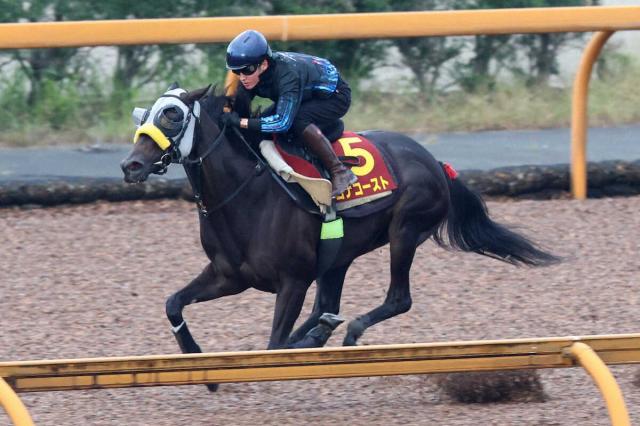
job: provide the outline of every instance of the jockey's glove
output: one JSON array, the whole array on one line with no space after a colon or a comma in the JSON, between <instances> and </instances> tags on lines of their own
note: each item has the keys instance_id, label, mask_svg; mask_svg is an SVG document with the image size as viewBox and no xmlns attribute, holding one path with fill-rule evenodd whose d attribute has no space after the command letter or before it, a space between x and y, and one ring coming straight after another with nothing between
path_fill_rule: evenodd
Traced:
<instances>
[{"instance_id":1,"label":"jockey's glove","mask_svg":"<svg viewBox=\"0 0 640 426\"><path fill-rule=\"evenodd\" d=\"M240 128L240 118L237 112L233 112L223 113L221 116L220 120L222 124L227 126L228 127L233 127Z\"/></svg>"}]
</instances>

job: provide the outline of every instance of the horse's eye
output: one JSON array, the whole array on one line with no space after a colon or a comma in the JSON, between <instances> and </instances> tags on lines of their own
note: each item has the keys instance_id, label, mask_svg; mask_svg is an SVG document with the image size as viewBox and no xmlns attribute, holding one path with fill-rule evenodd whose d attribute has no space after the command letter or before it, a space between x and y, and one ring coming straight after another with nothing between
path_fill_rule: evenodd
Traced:
<instances>
[{"instance_id":1,"label":"horse's eye","mask_svg":"<svg viewBox=\"0 0 640 426\"><path fill-rule=\"evenodd\" d=\"M174 106L173 107L169 107L165 109L164 110L164 115L169 119L174 122L182 122L184 118L184 114L183 114L182 110Z\"/></svg>"},{"instance_id":2,"label":"horse's eye","mask_svg":"<svg viewBox=\"0 0 640 426\"><path fill-rule=\"evenodd\" d=\"M184 119L184 114L182 110L175 106L169 106L159 111L154 120L154 124L164 132L166 136L171 137L176 136L180 131L182 127Z\"/></svg>"}]
</instances>

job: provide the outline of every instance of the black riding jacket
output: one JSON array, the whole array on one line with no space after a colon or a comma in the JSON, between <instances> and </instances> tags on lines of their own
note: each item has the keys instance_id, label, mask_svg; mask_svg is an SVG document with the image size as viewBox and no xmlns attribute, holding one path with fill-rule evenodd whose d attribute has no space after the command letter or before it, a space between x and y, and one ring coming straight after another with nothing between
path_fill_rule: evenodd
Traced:
<instances>
[{"instance_id":1,"label":"black riding jacket","mask_svg":"<svg viewBox=\"0 0 640 426\"><path fill-rule=\"evenodd\" d=\"M311 98L327 98L335 92L339 78L339 74L335 66L325 59L304 54L288 52L274 52L268 68L260 77L259 83L249 91L251 97L257 96L273 100L275 104L275 109L272 115L264 116L259 118L259 123L253 122L251 127L255 127L259 124L260 130L265 133L284 133L289 130L301 103Z\"/></svg>"}]
</instances>

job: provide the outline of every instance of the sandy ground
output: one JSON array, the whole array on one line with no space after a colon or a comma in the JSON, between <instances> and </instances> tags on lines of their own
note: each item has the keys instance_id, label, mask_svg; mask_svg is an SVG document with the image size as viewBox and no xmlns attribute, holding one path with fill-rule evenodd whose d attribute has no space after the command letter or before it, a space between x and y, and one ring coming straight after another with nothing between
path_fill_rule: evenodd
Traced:
<instances>
[{"instance_id":1,"label":"sandy ground","mask_svg":"<svg viewBox=\"0 0 640 426\"><path fill-rule=\"evenodd\" d=\"M31 210L0 209L1 258L0 263L1 360L22 360L177 353L177 348L164 313L165 299L195 276L207 262L199 244L196 211L184 201L123 202ZM547 201L488 202L494 219L521 226L521 230L568 259L561 265L539 269L517 268L477 255L445 251L428 242L419 249L412 271L413 308L409 313L371 328L360 340L361 344L376 344L624 333L638 332L640 250L640 197L578 201L561 200ZM548 401L543 403L462 404L453 402L438 389L432 376L344 379L221 385L219 393L210 395L203 386L190 386L21 394L37 425L253 425L257 424L374 425L608 425L608 415L598 390L584 370L573 368L540 371ZM184 313L194 335L205 351L250 350L266 347L275 296L249 290L241 295L188 307ZM388 278L388 251L385 247L358 259L348 274L343 299L342 314L349 319L378 305L384 297ZM612 367L622 389L633 421L640 422L640 388L633 385L639 366ZM340 345L345 329L343 325L328 344ZM303 317L309 312L313 298L313 288L308 295ZM0 413L0 425L9 424L7 415Z\"/></svg>"}]
</instances>

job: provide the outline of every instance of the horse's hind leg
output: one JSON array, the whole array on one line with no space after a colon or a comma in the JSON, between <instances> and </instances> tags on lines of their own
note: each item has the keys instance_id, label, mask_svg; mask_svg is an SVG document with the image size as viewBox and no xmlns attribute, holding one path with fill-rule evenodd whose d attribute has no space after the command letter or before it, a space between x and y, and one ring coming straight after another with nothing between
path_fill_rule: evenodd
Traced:
<instances>
[{"instance_id":1,"label":"horse's hind leg","mask_svg":"<svg viewBox=\"0 0 640 426\"><path fill-rule=\"evenodd\" d=\"M339 314L340 302L345 276L350 264L329 270L316 280L316 295L312 312L307 320L289 336L288 347L296 348L319 347L324 346L331 335L331 332L342 322L331 318L319 325L319 321L321 316L326 313L333 314Z\"/></svg>"},{"instance_id":2,"label":"horse's hind leg","mask_svg":"<svg viewBox=\"0 0 640 426\"><path fill-rule=\"evenodd\" d=\"M396 315L407 312L411 307L412 302L410 294L409 272L415 254L416 248L426 237L424 230L410 224L404 224L401 229L390 233L391 277L390 285L384 303L366 314L359 317L349 323L343 346L354 346L367 328Z\"/></svg>"}]
</instances>

